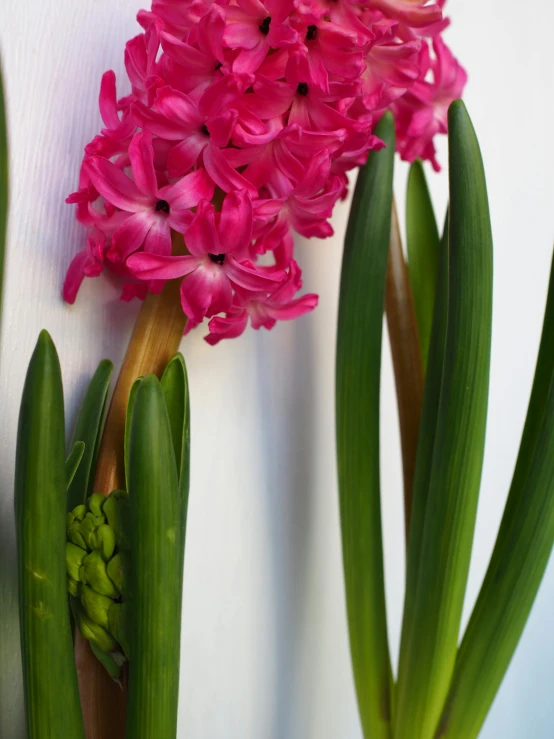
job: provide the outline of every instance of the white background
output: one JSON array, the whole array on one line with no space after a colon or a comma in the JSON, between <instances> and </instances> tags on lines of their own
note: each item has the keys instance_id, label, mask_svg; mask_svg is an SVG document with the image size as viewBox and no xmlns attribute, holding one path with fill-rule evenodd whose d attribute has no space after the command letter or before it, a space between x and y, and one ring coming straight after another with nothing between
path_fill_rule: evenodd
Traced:
<instances>
[{"instance_id":1,"label":"white background","mask_svg":"<svg viewBox=\"0 0 554 739\"><path fill-rule=\"evenodd\" d=\"M335 216L336 237L325 242L298 243L307 289L321 294L318 311L300 321L209 348L199 331L182 342L191 382L193 419L192 485L186 557L179 736L188 739L361 739L349 663L341 569L333 427L333 369L339 271L347 205L339 207ZM96 102L102 71L123 71L123 43L139 30L134 20L138 0L1 0L0 43L6 77L11 145L12 193L7 274L2 333L0 414L1 618L4 625L0 674L0 736L21 737L17 621L13 591L12 483L18 409L25 369L39 330L45 326L55 338L63 366L69 425L90 373L104 355L120 362L138 306L118 304L116 288L103 279L88 282L71 309L59 297L64 271L84 238L63 198L76 187L82 148L101 127ZM449 11L455 23L446 37L471 74L466 99L480 139L487 171L496 248L492 383L485 469L464 621L476 596L491 551L512 471L527 404L541 326L553 238L554 165L551 142L554 107L551 43L554 9L544 0L525 7L514 0L450 0ZM483 739L549 739L554 733L554 569L550 566L517 654L482 733ZM389 623L393 655L396 659L404 578L398 433L387 344L383 364L383 493ZM446 203L446 174L429 176L440 220ZM406 168L398 166L396 190L403 208ZM441 160L446 163L446 148L441 141Z\"/></svg>"}]
</instances>

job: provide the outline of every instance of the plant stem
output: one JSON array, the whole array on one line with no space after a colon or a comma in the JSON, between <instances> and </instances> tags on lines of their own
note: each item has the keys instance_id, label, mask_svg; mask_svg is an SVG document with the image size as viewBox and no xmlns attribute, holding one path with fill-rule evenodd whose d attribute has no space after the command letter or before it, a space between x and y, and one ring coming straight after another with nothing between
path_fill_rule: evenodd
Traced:
<instances>
[{"instance_id":1,"label":"plant stem","mask_svg":"<svg viewBox=\"0 0 554 739\"><path fill-rule=\"evenodd\" d=\"M108 495L113 489L125 489L124 437L127 402L132 384L137 377L153 373L160 377L169 361L178 349L184 330L186 320L181 308L179 297L180 280L168 281L161 293L148 295L141 306L118 378L108 413L97 463L94 492ZM76 630L75 652L85 729L87 739L123 739L125 732L125 713L126 689L120 690L114 683L92 653L90 646ZM174 241L174 253L182 253L183 245Z\"/></svg>"},{"instance_id":2,"label":"plant stem","mask_svg":"<svg viewBox=\"0 0 554 739\"><path fill-rule=\"evenodd\" d=\"M108 495L112 490L125 488L124 448L123 444L127 403L131 386L137 377L152 373L160 377L171 358L178 349L185 326L185 318L179 300L179 281L172 281L167 283L162 293L157 295L149 294L141 307L119 375L109 410L98 459L95 483L95 491Z\"/></svg>"},{"instance_id":3,"label":"plant stem","mask_svg":"<svg viewBox=\"0 0 554 739\"><path fill-rule=\"evenodd\" d=\"M403 465L406 541L408 537L410 522L413 485L423 394L424 374L414 300L408 270L404 258L395 201L393 201L389 258L387 270L385 305L395 377L401 439Z\"/></svg>"}]
</instances>

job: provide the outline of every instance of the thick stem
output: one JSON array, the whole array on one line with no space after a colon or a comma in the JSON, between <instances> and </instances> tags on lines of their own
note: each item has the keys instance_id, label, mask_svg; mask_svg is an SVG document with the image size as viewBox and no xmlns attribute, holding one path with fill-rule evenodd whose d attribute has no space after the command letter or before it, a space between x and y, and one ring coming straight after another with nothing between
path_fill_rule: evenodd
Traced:
<instances>
[{"instance_id":1,"label":"thick stem","mask_svg":"<svg viewBox=\"0 0 554 739\"><path fill-rule=\"evenodd\" d=\"M414 301L408 271L404 257L395 202L393 204L390 247L386 286L386 312L395 376L401 439L403 466L406 540L408 537L411 512L413 482L423 397L424 375Z\"/></svg>"},{"instance_id":2,"label":"thick stem","mask_svg":"<svg viewBox=\"0 0 554 739\"><path fill-rule=\"evenodd\" d=\"M107 495L113 490L125 488L123 444L127 402L132 384L137 377L151 373L161 376L168 362L178 349L185 326L185 320L179 300L179 281L172 281L167 283L162 293L155 295L149 294L143 303L136 322L117 382L112 399L105 426L97 464L95 483L95 491Z\"/></svg>"},{"instance_id":3,"label":"thick stem","mask_svg":"<svg viewBox=\"0 0 554 739\"><path fill-rule=\"evenodd\" d=\"M168 362L178 349L183 333L186 320L181 308L179 297L179 280L167 282L161 293L156 295L149 294L141 306L119 375L108 413L97 463L94 492L108 495L112 490L125 488L124 460L124 436L127 400L133 383L137 377L152 373L161 376ZM87 642L76 629L75 652L86 739L124 739L125 725L126 690L117 687L94 656Z\"/></svg>"}]
</instances>

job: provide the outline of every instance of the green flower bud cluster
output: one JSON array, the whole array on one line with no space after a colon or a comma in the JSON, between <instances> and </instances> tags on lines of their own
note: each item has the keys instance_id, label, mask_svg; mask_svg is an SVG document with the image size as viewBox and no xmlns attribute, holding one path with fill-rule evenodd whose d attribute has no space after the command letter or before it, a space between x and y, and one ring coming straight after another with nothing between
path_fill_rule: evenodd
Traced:
<instances>
[{"instance_id":1,"label":"green flower bud cluster","mask_svg":"<svg viewBox=\"0 0 554 739\"><path fill-rule=\"evenodd\" d=\"M91 642L95 654L104 665L111 676L117 680L124 657L129 658L128 611L128 577L129 561L128 542L125 532L125 522L128 505L128 494L124 491L114 491L107 497L94 493L84 505L79 505L67 514L66 564L71 605L76 624L84 638Z\"/></svg>"}]
</instances>

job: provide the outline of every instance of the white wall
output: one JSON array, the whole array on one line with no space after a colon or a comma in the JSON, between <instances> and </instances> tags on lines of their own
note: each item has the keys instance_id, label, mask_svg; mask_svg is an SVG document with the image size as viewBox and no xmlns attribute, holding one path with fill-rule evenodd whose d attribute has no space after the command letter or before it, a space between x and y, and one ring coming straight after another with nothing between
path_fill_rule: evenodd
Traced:
<instances>
[{"instance_id":1,"label":"white wall","mask_svg":"<svg viewBox=\"0 0 554 739\"><path fill-rule=\"evenodd\" d=\"M343 599L333 438L333 371L338 282L347 206L342 204L335 215L336 237L330 241L298 244L307 289L320 292L322 303L315 314L261 335L250 332L242 338L210 349L197 332L182 342L192 385L193 465L187 554L182 655L180 736L189 739L361 739L350 672ZM75 187L82 148L100 126L96 100L101 73L106 69L123 70L123 43L138 30L133 17L140 4L137 0L3 0L0 12L0 41L7 87L11 141L12 198L0 368L0 506L1 618L4 625L0 675L0 736L21 737L19 685L11 676L18 657L13 575L12 483L17 414L26 365L39 329L47 327L57 343L64 371L69 423L89 375L104 355L120 362L137 307L116 303L116 288L103 279L87 283L72 309L58 297L64 271L83 236L63 198ZM495 537L521 433L539 339L552 244L553 162L551 134L554 111L551 39L554 11L546 0L534 2L532 13L514 0L450 0L454 24L447 37L471 73L466 99L480 138L488 176L496 248L495 318L489 432L474 557L470 574L466 619L477 593ZM554 568L549 568L528 627L483 732L482 739L547 739L554 734L554 637L552 627ZM388 345L384 353L383 444L383 487L388 599L393 653L397 652L404 575L398 435ZM431 177L440 219L446 200L445 175ZM397 196L403 205L406 167L397 171Z\"/></svg>"}]
</instances>

